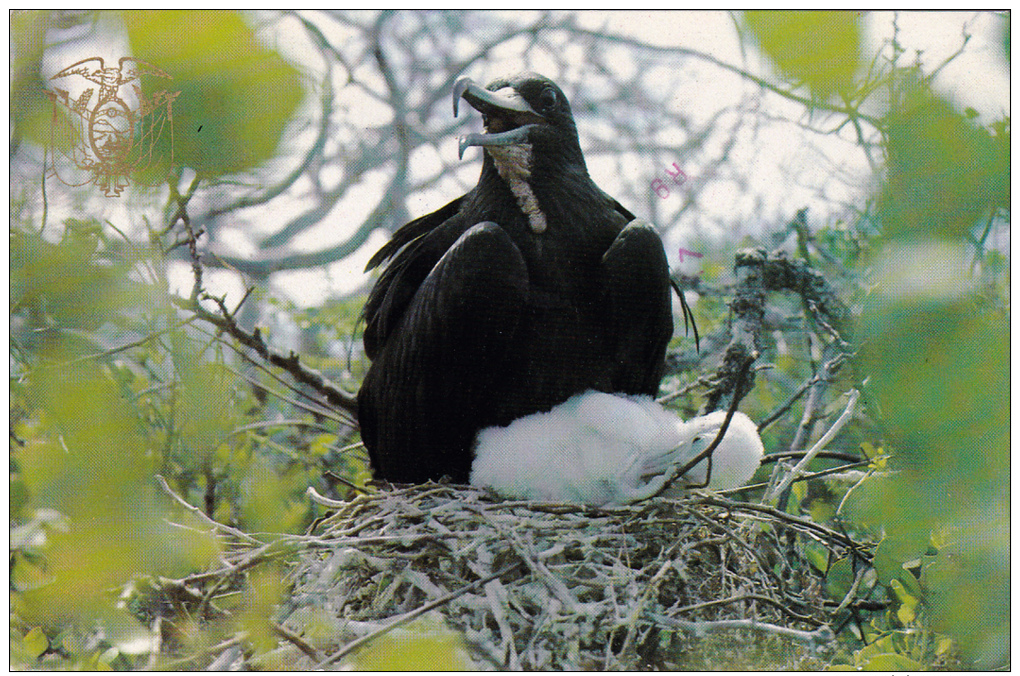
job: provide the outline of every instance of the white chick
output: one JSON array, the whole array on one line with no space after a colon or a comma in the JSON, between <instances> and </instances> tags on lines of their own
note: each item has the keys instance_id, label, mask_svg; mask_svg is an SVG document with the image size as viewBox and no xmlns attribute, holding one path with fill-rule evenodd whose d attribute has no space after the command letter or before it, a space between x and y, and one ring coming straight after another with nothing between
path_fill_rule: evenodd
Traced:
<instances>
[{"instance_id":1,"label":"white chick","mask_svg":"<svg viewBox=\"0 0 1020 676\"><path fill-rule=\"evenodd\" d=\"M507 498L575 502L592 505L629 504L657 495L677 470L706 448L714 439L726 415L720 411L687 423L646 396L615 395L588 390L545 412L522 417L505 427L486 428L478 434L470 481L475 486L488 487ZM713 453L713 472L709 488L717 490L738 486L747 481L757 467L763 451L755 426L744 414L736 413L720 446ZM675 483L697 484L704 483L706 462L701 462Z\"/></svg>"},{"instance_id":2,"label":"white chick","mask_svg":"<svg viewBox=\"0 0 1020 676\"><path fill-rule=\"evenodd\" d=\"M760 465L764 450L756 425L743 413L735 412L724 436L712 454L712 473L707 489L718 491L736 488L747 483ZM692 419L683 426L684 446L679 449L678 457L674 462L678 469L696 457L714 441L726 417L726 411L718 411ZM699 486L705 483L708 460L703 460L686 473L679 481L688 486Z\"/></svg>"}]
</instances>

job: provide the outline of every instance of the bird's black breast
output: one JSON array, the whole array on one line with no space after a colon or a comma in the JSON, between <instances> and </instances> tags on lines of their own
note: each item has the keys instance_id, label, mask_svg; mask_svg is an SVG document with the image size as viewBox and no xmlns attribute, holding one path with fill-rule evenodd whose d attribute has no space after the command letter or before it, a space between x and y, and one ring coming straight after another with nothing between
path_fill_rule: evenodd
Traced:
<instances>
[{"instance_id":1,"label":"bird's black breast","mask_svg":"<svg viewBox=\"0 0 1020 676\"><path fill-rule=\"evenodd\" d=\"M601 258L630 219L616 210L614 201L597 188L586 173L561 172L555 175L535 174L531 180L538 204L548 228L542 233L535 233L505 181L492 172L490 177L485 175L462 213L467 222L493 221L502 227L520 250L527 267L535 304L557 303L570 305L580 310L592 303L592 293L599 282L599 266Z\"/></svg>"}]
</instances>

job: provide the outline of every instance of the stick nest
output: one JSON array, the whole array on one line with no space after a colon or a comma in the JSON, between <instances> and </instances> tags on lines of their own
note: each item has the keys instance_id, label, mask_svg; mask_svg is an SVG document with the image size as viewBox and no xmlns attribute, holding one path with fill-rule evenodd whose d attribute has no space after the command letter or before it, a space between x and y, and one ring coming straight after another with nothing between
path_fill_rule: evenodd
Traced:
<instances>
[{"instance_id":1,"label":"stick nest","mask_svg":"<svg viewBox=\"0 0 1020 676\"><path fill-rule=\"evenodd\" d=\"M392 641L413 634L425 609L432 625L455 631L467 667L498 669L633 669L820 668L834 635L828 625L837 605L825 591L823 576L804 556L810 548L813 561L836 560L862 548L847 536L763 505L733 501L716 495L692 494L680 499L657 499L633 506L606 508L501 500L486 492L463 486L430 484L387 490L353 499L320 526L321 535L307 538L288 576L294 590L277 614L281 625L295 636L306 636L311 622L331 624L311 651L296 641L280 643L290 667L357 665L358 648L387 633Z\"/></svg>"}]
</instances>

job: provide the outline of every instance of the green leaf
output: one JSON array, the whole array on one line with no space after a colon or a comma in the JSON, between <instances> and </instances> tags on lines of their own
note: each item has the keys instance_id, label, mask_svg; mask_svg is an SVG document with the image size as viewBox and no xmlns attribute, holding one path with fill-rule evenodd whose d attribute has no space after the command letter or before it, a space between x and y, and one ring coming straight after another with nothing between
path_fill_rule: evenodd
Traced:
<instances>
[{"instance_id":1,"label":"green leaf","mask_svg":"<svg viewBox=\"0 0 1020 676\"><path fill-rule=\"evenodd\" d=\"M26 634L22 641L24 649L29 653L32 658L37 659L49 648L49 641L42 629L36 626Z\"/></svg>"},{"instance_id":2,"label":"green leaf","mask_svg":"<svg viewBox=\"0 0 1020 676\"><path fill-rule=\"evenodd\" d=\"M161 146L156 154L193 169L201 175L217 175L238 172L255 167L273 156L285 127L302 100L303 92L298 71L275 52L259 43L250 27L233 11L165 11L125 11L123 15L134 57L168 73L173 80L155 77L143 78L143 92L153 92L161 89L180 93L173 102L173 138L166 134L160 137Z\"/></svg>"},{"instance_id":3,"label":"green leaf","mask_svg":"<svg viewBox=\"0 0 1020 676\"><path fill-rule=\"evenodd\" d=\"M821 499L816 499L811 501L808 509L812 520L816 523L823 524L834 518L836 509L832 504Z\"/></svg>"},{"instance_id":4,"label":"green leaf","mask_svg":"<svg viewBox=\"0 0 1020 676\"><path fill-rule=\"evenodd\" d=\"M804 553L809 563L817 570L821 573L826 572L828 565L828 550L819 544L813 541L807 541L804 546L805 550Z\"/></svg>"},{"instance_id":5,"label":"green leaf","mask_svg":"<svg viewBox=\"0 0 1020 676\"><path fill-rule=\"evenodd\" d=\"M836 600L842 601L851 588L855 577L850 558L843 558L834 562L830 568L825 580L826 587L831 597Z\"/></svg>"},{"instance_id":6,"label":"green leaf","mask_svg":"<svg viewBox=\"0 0 1020 676\"><path fill-rule=\"evenodd\" d=\"M968 232L990 207L1009 208L1010 182L1010 158L1007 144L1008 130L1000 140L970 119L957 113L945 102L933 97L922 85L913 85L916 89L890 115L888 124L887 175L880 201L880 214L886 233L894 236L917 233L960 236Z\"/></svg>"},{"instance_id":7,"label":"green leaf","mask_svg":"<svg viewBox=\"0 0 1020 676\"><path fill-rule=\"evenodd\" d=\"M11 259L10 282L11 298L15 305L31 307L38 316L48 315L57 326L89 331L98 328L114 308L139 299L130 285L121 283L128 270L125 264L107 265L98 260L96 255L99 239L85 222L69 219L66 223L65 236L57 243L48 242L36 233L19 229L12 231L9 239Z\"/></svg>"},{"instance_id":8,"label":"green leaf","mask_svg":"<svg viewBox=\"0 0 1020 676\"><path fill-rule=\"evenodd\" d=\"M23 515L22 513L29 500L29 491L22 480L12 475L9 480L9 513L11 519L21 519Z\"/></svg>"},{"instance_id":9,"label":"green leaf","mask_svg":"<svg viewBox=\"0 0 1020 676\"><path fill-rule=\"evenodd\" d=\"M916 618L915 609L919 600L909 593L900 579L895 579L890 581L890 586L900 601L900 605L897 609L897 616L903 625L908 625L914 622Z\"/></svg>"},{"instance_id":10,"label":"green leaf","mask_svg":"<svg viewBox=\"0 0 1020 676\"><path fill-rule=\"evenodd\" d=\"M101 671L113 671L112 663L120 656L120 651L115 647L111 647L100 654L97 658L97 669Z\"/></svg>"},{"instance_id":11,"label":"green leaf","mask_svg":"<svg viewBox=\"0 0 1020 676\"><path fill-rule=\"evenodd\" d=\"M860 64L860 13L853 11L746 11L745 16L746 23L759 42L763 51L772 58L779 70L788 76L806 83L823 99L836 92L850 92L853 88L855 75Z\"/></svg>"},{"instance_id":12,"label":"green leaf","mask_svg":"<svg viewBox=\"0 0 1020 676\"><path fill-rule=\"evenodd\" d=\"M476 669L463 649L459 635L447 630L435 630L427 632L412 629L408 632L402 632L396 635L384 635L356 653L354 663L358 670L375 671L459 671Z\"/></svg>"},{"instance_id":13,"label":"green leaf","mask_svg":"<svg viewBox=\"0 0 1020 676\"><path fill-rule=\"evenodd\" d=\"M922 532L925 523L909 523L907 528L895 528L895 534L886 536L879 544L874 553L873 565L879 577L879 581L885 584L897 583L902 589L903 584L896 581L903 574L910 575L903 568L903 563L917 557L918 553L924 550L927 541ZM878 497L873 492L869 497Z\"/></svg>"},{"instance_id":14,"label":"green leaf","mask_svg":"<svg viewBox=\"0 0 1020 676\"><path fill-rule=\"evenodd\" d=\"M316 458L321 458L329 452L331 446L339 440L336 434L319 434L309 444L309 456Z\"/></svg>"},{"instance_id":15,"label":"green leaf","mask_svg":"<svg viewBox=\"0 0 1020 676\"><path fill-rule=\"evenodd\" d=\"M888 634L876 638L873 638L870 643L855 654L855 661L859 667L865 664L876 656L895 652L892 635Z\"/></svg>"},{"instance_id":16,"label":"green leaf","mask_svg":"<svg viewBox=\"0 0 1020 676\"><path fill-rule=\"evenodd\" d=\"M906 656L894 653L884 653L875 655L862 664L863 669L871 671L886 671L891 672L920 671L925 669L924 665Z\"/></svg>"},{"instance_id":17,"label":"green leaf","mask_svg":"<svg viewBox=\"0 0 1020 676\"><path fill-rule=\"evenodd\" d=\"M40 73L40 69L50 12L37 10L25 11L12 11L10 15L10 48L11 52L10 89L10 115L12 126L12 143L26 138L43 146L50 142L52 105L47 95L47 89Z\"/></svg>"},{"instance_id":18,"label":"green leaf","mask_svg":"<svg viewBox=\"0 0 1020 676\"><path fill-rule=\"evenodd\" d=\"M946 555L940 555L927 572L930 590L926 605L930 605L938 626L955 639L969 659L978 660L983 669L1008 663L1010 647L1010 624L1011 608L1009 570L1009 556L1008 493L1004 493L993 514L974 514L975 519L961 530L967 541L947 548Z\"/></svg>"},{"instance_id":19,"label":"green leaf","mask_svg":"<svg viewBox=\"0 0 1020 676\"><path fill-rule=\"evenodd\" d=\"M308 485L308 480L305 476L295 473L282 473L267 459L258 456L251 464L248 476L242 481L242 500L243 524L249 531L273 533L285 533L298 531L308 519L309 509L307 501L297 499Z\"/></svg>"}]
</instances>

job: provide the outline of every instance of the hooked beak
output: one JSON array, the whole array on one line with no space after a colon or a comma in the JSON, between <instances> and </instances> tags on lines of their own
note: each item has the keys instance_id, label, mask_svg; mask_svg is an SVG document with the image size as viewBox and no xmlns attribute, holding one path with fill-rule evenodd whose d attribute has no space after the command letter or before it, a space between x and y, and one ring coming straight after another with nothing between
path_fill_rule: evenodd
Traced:
<instances>
[{"instance_id":1,"label":"hooked beak","mask_svg":"<svg viewBox=\"0 0 1020 676\"><path fill-rule=\"evenodd\" d=\"M514 145L527 143L530 130L539 124L546 122L545 118L532 109L518 93L508 86L494 92L485 89L468 78L462 78L455 83L453 94L454 117L458 115L458 105L461 97L483 115L483 120L487 133L472 133L460 138L458 152L461 159L466 148L473 146L485 147Z\"/></svg>"}]
</instances>

